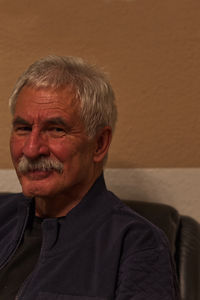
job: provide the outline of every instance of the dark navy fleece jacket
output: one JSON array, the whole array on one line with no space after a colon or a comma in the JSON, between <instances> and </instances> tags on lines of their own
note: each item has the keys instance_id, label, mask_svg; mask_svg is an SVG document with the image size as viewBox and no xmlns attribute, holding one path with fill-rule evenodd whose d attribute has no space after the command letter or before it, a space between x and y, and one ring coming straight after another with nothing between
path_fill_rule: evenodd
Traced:
<instances>
[{"instance_id":1,"label":"dark navy fleece jacket","mask_svg":"<svg viewBox=\"0 0 200 300\"><path fill-rule=\"evenodd\" d=\"M174 300L178 299L175 275L168 244L164 235L159 229L127 207L115 196L106 189L103 176L101 176L80 203L63 218L59 219L53 218L45 219L42 224L43 240L40 254L37 264L18 294L17 299L22 300L102 300L106 299L125 300ZM0 196L0 270L6 265L18 247L28 220L31 216L30 203L35 200L25 198L22 194Z\"/></svg>"}]
</instances>

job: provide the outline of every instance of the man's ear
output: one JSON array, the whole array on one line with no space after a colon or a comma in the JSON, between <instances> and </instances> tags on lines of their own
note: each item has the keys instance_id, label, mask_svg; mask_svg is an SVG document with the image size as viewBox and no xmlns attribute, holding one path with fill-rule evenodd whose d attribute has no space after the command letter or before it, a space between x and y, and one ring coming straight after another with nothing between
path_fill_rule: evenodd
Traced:
<instances>
[{"instance_id":1,"label":"man's ear","mask_svg":"<svg viewBox=\"0 0 200 300\"><path fill-rule=\"evenodd\" d=\"M99 162L103 161L103 160L107 153L111 142L112 136L112 131L110 127L109 126L105 126L107 127L102 128L97 134L95 138L96 140L95 149L93 158L94 160L94 162Z\"/></svg>"}]
</instances>

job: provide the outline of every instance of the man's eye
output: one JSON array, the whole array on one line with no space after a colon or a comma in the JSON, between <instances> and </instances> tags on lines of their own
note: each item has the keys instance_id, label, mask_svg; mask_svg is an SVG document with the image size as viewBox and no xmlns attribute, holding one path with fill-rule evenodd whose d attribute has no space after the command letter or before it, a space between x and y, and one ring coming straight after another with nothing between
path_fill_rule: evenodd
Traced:
<instances>
[{"instance_id":1,"label":"man's eye","mask_svg":"<svg viewBox=\"0 0 200 300\"><path fill-rule=\"evenodd\" d=\"M50 127L48 130L51 136L55 137L59 137L64 135L65 134L65 130L63 128L59 127Z\"/></svg>"},{"instance_id":2,"label":"man's eye","mask_svg":"<svg viewBox=\"0 0 200 300\"><path fill-rule=\"evenodd\" d=\"M27 126L18 126L13 129L18 133L25 133L31 131L31 127Z\"/></svg>"},{"instance_id":3,"label":"man's eye","mask_svg":"<svg viewBox=\"0 0 200 300\"><path fill-rule=\"evenodd\" d=\"M59 127L53 127L48 129L51 131L60 132L64 132L64 129Z\"/></svg>"}]
</instances>

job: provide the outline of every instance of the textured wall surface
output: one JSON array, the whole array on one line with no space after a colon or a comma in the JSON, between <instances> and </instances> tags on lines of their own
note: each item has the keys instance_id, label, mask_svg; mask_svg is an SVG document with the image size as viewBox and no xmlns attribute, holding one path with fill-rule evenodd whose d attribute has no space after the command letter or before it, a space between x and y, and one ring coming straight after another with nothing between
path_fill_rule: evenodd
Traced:
<instances>
[{"instance_id":1,"label":"textured wall surface","mask_svg":"<svg viewBox=\"0 0 200 300\"><path fill-rule=\"evenodd\" d=\"M199 98L200 92L200 0L194 0L78 0L36 0L32 1L26 0L15 1L11 0L0 0L0 107L0 169L8 169L12 167L11 161L8 154L9 150L10 115L8 109L8 98L16 79L27 66L35 60L48 54L69 55L80 56L91 62L99 65L108 73L112 84L115 90L119 112L118 122L110 153L108 164L108 168L136 168L143 173L135 173L133 187L137 181L137 187L145 193L145 185L136 178L144 176L147 169L154 170L163 180L158 193L157 201L172 202L186 213L188 208L188 212L195 216L200 209L200 203L197 196L198 190L196 185L187 185L187 193L177 185L176 179L177 173L173 172L167 177L162 177L161 171L179 168L179 175L188 176L188 182L198 182L199 178L195 172L192 176L187 168L200 168L200 162L200 102ZM157 180L149 180L150 193L159 187ZM181 203L181 189L184 201Z\"/></svg>"},{"instance_id":2,"label":"textured wall surface","mask_svg":"<svg viewBox=\"0 0 200 300\"><path fill-rule=\"evenodd\" d=\"M55 0L39 1L21 0L15 2L11 0L0 0L1 7L0 12L0 102L1 106L0 117L0 134L1 138L0 153L0 168L12 167L7 153L8 149L8 140L10 119L7 107L7 100L16 79L26 67L36 59L49 54L72 55L81 56L88 60L101 66L110 74L110 78L116 93L119 110L118 124L109 159L109 167L195 167L200 166L200 157L199 153L200 143L199 135L200 131L200 83L200 0L170 0L166 1L154 0Z\"/></svg>"}]
</instances>

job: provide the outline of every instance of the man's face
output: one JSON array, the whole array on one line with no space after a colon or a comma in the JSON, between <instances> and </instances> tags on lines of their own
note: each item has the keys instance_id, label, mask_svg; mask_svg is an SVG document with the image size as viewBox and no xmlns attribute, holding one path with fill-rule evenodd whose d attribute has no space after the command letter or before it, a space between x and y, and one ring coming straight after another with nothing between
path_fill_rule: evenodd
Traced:
<instances>
[{"instance_id":1,"label":"man's face","mask_svg":"<svg viewBox=\"0 0 200 300\"><path fill-rule=\"evenodd\" d=\"M17 99L13 121L13 129L11 134L10 145L12 159L25 195L30 196L47 197L62 196L67 193L73 195L84 194L93 182L95 174L93 156L95 145L95 139L89 139L85 131L84 125L80 118L80 105L79 101L74 99L74 94L69 88L54 90L50 88L45 88L36 89L29 87L24 87L20 92ZM30 162L40 162L39 158L50 159L64 169L59 171L52 168L44 168L36 167L29 169L18 168L20 160L25 157Z\"/></svg>"}]
</instances>

